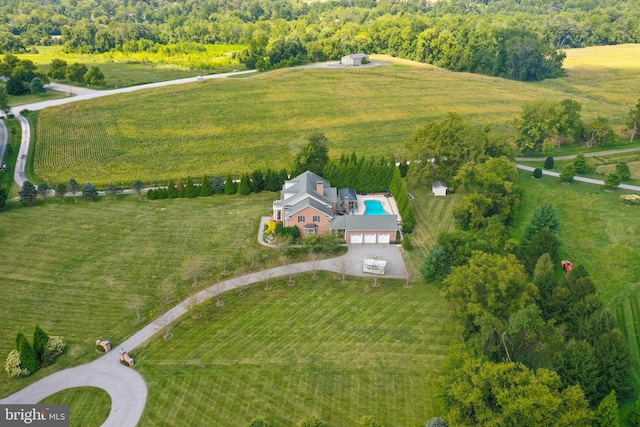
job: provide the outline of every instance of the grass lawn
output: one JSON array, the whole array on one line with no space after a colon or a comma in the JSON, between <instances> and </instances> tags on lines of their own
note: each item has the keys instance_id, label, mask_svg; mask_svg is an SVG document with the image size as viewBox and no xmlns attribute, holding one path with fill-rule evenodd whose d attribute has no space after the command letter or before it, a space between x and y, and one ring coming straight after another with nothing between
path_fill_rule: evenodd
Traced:
<instances>
[{"instance_id":1,"label":"grass lawn","mask_svg":"<svg viewBox=\"0 0 640 427\"><path fill-rule=\"evenodd\" d=\"M256 240L259 217L270 213L274 194L265 193L246 197L232 196L154 201L141 201L129 196L121 196L114 202L112 198L101 198L94 204L81 200L76 204L70 196L64 205L52 199L45 206L41 200L35 207L21 207L13 202L0 213L0 246L3 256L0 272L0 289L3 299L0 309L0 360L4 361L14 344L15 335L19 329L30 335L36 321L50 334L63 336L69 347L57 363L26 379L10 379L5 375L0 375L0 396L5 396L58 369L87 362L97 357L94 348L96 338L106 338L116 345L141 327L135 320L134 303L138 297L145 320L167 307L161 302L166 292L181 296L193 292L192 280L184 276L187 260L202 260L212 270L203 277L202 283L211 283L219 277L221 259L231 258L229 266L234 268L243 263L252 249L259 246Z\"/></svg>"},{"instance_id":2,"label":"grass lawn","mask_svg":"<svg viewBox=\"0 0 640 427\"><path fill-rule=\"evenodd\" d=\"M214 69L202 69L198 67L190 67L184 63L185 58L191 58L195 55L183 55L179 54L174 57L164 58L140 57L141 54L120 55L110 54L95 55L85 54L66 54L61 51L61 46L43 46L37 47L39 54L24 54L16 55L21 59L28 59L34 62L42 72L47 72L52 59L63 59L69 64L76 62L83 63L88 67L97 66L104 74L107 85L99 87L91 87L95 89L107 89L117 87L123 87L190 77L201 75L214 74L233 71L235 69L244 69L243 65L229 59L230 52L243 50L244 46L224 45L220 48L208 46L209 52L203 53L201 61L205 63L216 63L216 58L220 58ZM160 60L169 62L160 64ZM60 81L60 83L70 83L67 81ZM75 81L72 85L79 85Z\"/></svg>"},{"instance_id":3,"label":"grass lawn","mask_svg":"<svg viewBox=\"0 0 640 427\"><path fill-rule=\"evenodd\" d=\"M95 387L79 387L61 391L44 399L40 404L69 404L70 426L77 427L96 427L101 426L108 416L111 409L111 400L106 391Z\"/></svg>"},{"instance_id":4,"label":"grass lawn","mask_svg":"<svg viewBox=\"0 0 640 427\"><path fill-rule=\"evenodd\" d=\"M17 96L13 95L9 95L8 98L9 104L14 107L26 104L57 99L66 97L65 94L57 91L49 90L44 93L38 94L33 94L29 93L24 95ZM0 87L4 88L7 84L3 81L0 81ZM13 109L14 114L17 114L19 112L20 108Z\"/></svg>"},{"instance_id":5,"label":"grass lawn","mask_svg":"<svg viewBox=\"0 0 640 427\"><path fill-rule=\"evenodd\" d=\"M442 118L448 111L456 111L480 123L496 123L507 129L523 103L542 98L559 100L567 96L563 93L530 84L421 66L386 67L332 70L320 69L293 69L279 70L249 79L214 80L121 95L47 109L39 115L35 172L52 182L67 181L70 176L102 186L114 181L126 185L138 178L146 182L208 175L238 174L258 169L290 167L295 150L310 133L318 129L330 139L330 155L335 157L367 147L367 154L403 157L405 142L418 128L429 120ZM628 110L628 105L615 106L585 97L575 96L582 104L586 118L602 113L620 121ZM345 94L357 94L357 101L345 102Z\"/></svg>"},{"instance_id":6,"label":"grass lawn","mask_svg":"<svg viewBox=\"0 0 640 427\"><path fill-rule=\"evenodd\" d=\"M167 341L158 339L143 349L133 353L137 363L136 368L149 384L149 400L140 426L164 425L169 426L200 425L205 419L210 426L245 426L252 417L263 416L277 426L293 426L301 418L316 412L332 426L354 425L362 415L372 415L386 425L419 426L440 412L433 395L433 382L446 355L450 339L444 320L446 314L439 291L422 283L409 289L403 287L404 281L382 280L379 288L371 288L372 280L350 278L348 284L340 285L340 275L322 274L318 281L311 280L310 275L298 276L294 286L286 286L286 278L271 281L272 289L265 292L263 283L250 288L243 299L236 292L225 296L223 308L208 303L200 319L186 318L171 329L174 337Z\"/></svg>"},{"instance_id":7,"label":"grass lawn","mask_svg":"<svg viewBox=\"0 0 640 427\"><path fill-rule=\"evenodd\" d=\"M10 198L12 196L11 191L14 181L15 164L20 145L21 127L17 119L2 119L4 120L9 132L9 141L5 150L4 159L0 159L0 163L7 164L8 170L6 173L0 172L0 187L4 188L9 196Z\"/></svg>"},{"instance_id":8,"label":"grass lawn","mask_svg":"<svg viewBox=\"0 0 640 427\"><path fill-rule=\"evenodd\" d=\"M520 183L525 192L521 217L523 228L536 206L545 201L552 202L559 214L561 221L561 228L559 236L562 241L561 256L584 266L590 274L608 306L617 318L618 325L627 337L636 363L640 363L640 264L637 257L640 252L640 207L623 205L619 200L619 196L626 193L620 189L610 193L604 191L603 187L584 183L574 182L567 186L561 184L558 178L544 177L540 180L533 180L530 173L520 173Z\"/></svg>"}]
</instances>

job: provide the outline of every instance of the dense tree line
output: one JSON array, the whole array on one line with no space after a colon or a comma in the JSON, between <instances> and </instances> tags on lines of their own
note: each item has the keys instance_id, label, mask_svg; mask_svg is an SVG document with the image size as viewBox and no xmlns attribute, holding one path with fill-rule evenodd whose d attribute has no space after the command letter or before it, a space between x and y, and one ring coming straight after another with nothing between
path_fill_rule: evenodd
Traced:
<instances>
[{"instance_id":1,"label":"dense tree line","mask_svg":"<svg viewBox=\"0 0 640 427\"><path fill-rule=\"evenodd\" d=\"M330 181L332 185L338 188L352 188L360 192L382 192L389 189L396 167L394 161L389 161L383 158L372 158L358 157L354 152L350 156L342 155L338 161L330 161L324 169L324 173L323 177Z\"/></svg>"},{"instance_id":2,"label":"dense tree line","mask_svg":"<svg viewBox=\"0 0 640 427\"><path fill-rule=\"evenodd\" d=\"M224 0L149 2L108 1L104 0L69 2L19 0L0 7L0 21L6 24L6 30L0 31L0 52L20 52L32 45L56 43L58 35L68 52L98 53L113 50L134 51L162 49L162 45L190 42L242 44L249 46L238 58L249 67L261 69L334 59L354 52L383 53L429 63L458 71L467 71L522 80L535 80L560 75L563 56L556 48L636 42L640 41L640 4L638 0L597 2L574 0L505 2L459 0L436 2L431 6L419 1L399 2L394 1L344 0L321 2L262 0L235 2Z\"/></svg>"},{"instance_id":3,"label":"dense tree line","mask_svg":"<svg viewBox=\"0 0 640 427\"><path fill-rule=\"evenodd\" d=\"M560 243L556 235L561 224L553 206L547 203L538 206L525 228L521 241L514 240L508 219L517 208L519 196L505 158L492 158L483 163L470 163L459 169L456 182L467 194L454 213L459 229L439 234L435 246L422 267L424 277L441 285L464 343L452 350L439 390L448 420L457 425L593 425L606 425L611 413L618 412L615 396L626 397L632 389L631 376L632 361L629 347L587 272L580 266L559 278L557 270ZM495 205L493 211L485 210L493 196L506 202Z\"/></svg>"}]
</instances>

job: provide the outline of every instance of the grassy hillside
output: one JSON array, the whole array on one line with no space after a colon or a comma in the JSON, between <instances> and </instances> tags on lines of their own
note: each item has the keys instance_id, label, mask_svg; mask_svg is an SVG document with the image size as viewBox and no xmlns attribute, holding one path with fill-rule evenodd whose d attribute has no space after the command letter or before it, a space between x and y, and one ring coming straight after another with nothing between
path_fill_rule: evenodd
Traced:
<instances>
[{"instance_id":1,"label":"grassy hillside","mask_svg":"<svg viewBox=\"0 0 640 427\"><path fill-rule=\"evenodd\" d=\"M281 70L248 79L217 80L115 96L45 110L39 117L35 172L52 182L65 181L71 177L103 186L113 181L127 185L135 179L151 182L192 176L238 174L255 169L290 167L295 151L305 137L315 130L323 131L331 142L330 153L334 157L354 151L358 153L402 157L406 140L427 120L440 119L447 111L456 111L479 123L495 123L508 131L513 117L519 113L523 103L540 99L560 100L569 96L583 104L583 115L587 120L601 114L621 126L631 104L624 101L615 102L581 91L573 77L533 84L449 71L402 61L392 66L354 69L320 69L304 68ZM640 92L640 81L619 90Z\"/></svg>"}]
</instances>

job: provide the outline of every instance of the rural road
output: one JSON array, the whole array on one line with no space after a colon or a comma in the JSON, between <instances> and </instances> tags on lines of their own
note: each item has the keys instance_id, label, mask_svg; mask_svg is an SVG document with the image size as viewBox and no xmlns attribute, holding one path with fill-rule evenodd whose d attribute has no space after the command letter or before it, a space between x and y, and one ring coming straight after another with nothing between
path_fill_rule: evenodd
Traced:
<instances>
[{"instance_id":1,"label":"rural road","mask_svg":"<svg viewBox=\"0 0 640 427\"><path fill-rule=\"evenodd\" d=\"M361 271L362 261L365 257L376 256L388 261L385 278L409 278L399 247L394 245L360 245L349 245L348 253L340 257L320 261L291 264L233 278L211 286L184 300L122 343L113 346L113 350L102 357L87 364L57 372L0 401L0 404L35 404L52 394L71 387L93 386L103 389L111 396L111 412L102 427L135 427L139 421L145 408L148 391L143 378L133 369L123 366L119 361L119 348L129 352L140 346L191 310L194 306L232 290L277 277L291 276L310 271L321 270L355 276L371 276Z\"/></svg>"}]
</instances>

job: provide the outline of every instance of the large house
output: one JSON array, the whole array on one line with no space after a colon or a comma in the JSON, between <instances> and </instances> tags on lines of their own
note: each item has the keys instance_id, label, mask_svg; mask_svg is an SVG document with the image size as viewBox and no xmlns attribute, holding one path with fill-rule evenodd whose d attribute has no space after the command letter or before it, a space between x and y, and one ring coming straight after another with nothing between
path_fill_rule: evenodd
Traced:
<instances>
[{"instance_id":1,"label":"large house","mask_svg":"<svg viewBox=\"0 0 640 427\"><path fill-rule=\"evenodd\" d=\"M284 226L295 226L299 228L302 236L333 231L337 233L349 243L395 243L398 230L399 218L393 199L389 197L378 196L376 201L373 196L362 197L357 195L354 189L342 189L338 190L325 179L312 172L308 171L292 179L285 181L280 199L273 202L273 220L282 222ZM367 213L367 203L378 203L376 214Z\"/></svg>"}]
</instances>

